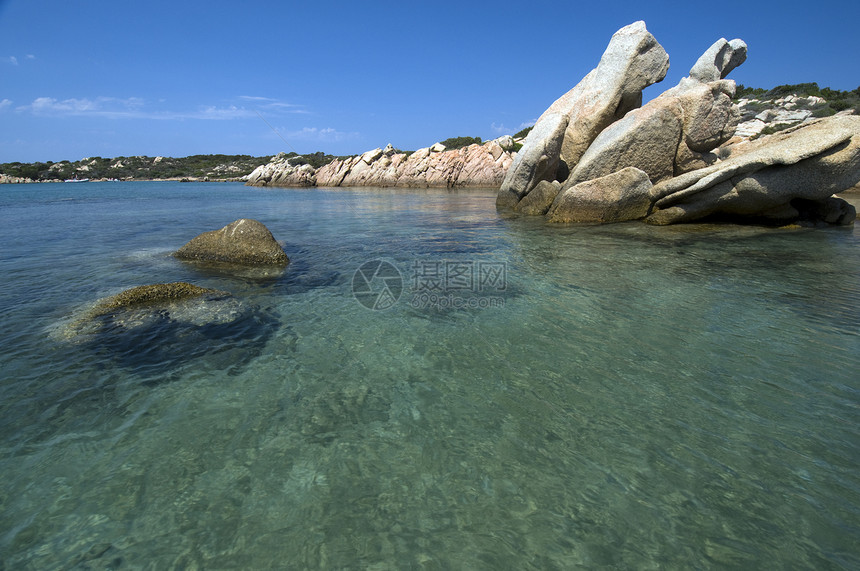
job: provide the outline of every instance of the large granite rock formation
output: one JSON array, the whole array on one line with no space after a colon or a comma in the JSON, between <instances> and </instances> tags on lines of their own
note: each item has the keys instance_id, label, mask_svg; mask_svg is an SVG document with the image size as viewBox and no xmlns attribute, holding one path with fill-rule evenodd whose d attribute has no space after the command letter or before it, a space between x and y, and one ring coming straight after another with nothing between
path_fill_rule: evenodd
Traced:
<instances>
[{"instance_id":1,"label":"large granite rock formation","mask_svg":"<svg viewBox=\"0 0 860 571\"><path fill-rule=\"evenodd\" d=\"M528 214L546 214L550 222L607 222L640 219L659 224L694 221L711 215L782 223L805 219L850 225L855 217L854 207L830 195L855 186L860 180L860 117L838 116L803 125L753 142L722 148L735 137L742 114L732 102L736 84L724 77L746 59L747 48L743 41L719 39L697 61L686 78L644 106L626 105L623 97L618 112L607 121L591 120L587 136L581 136L567 147L583 150L565 152L565 142L572 132L569 126L561 136L561 124L602 107L593 101L592 96L602 97L610 108L619 101L613 90L584 95L580 85L590 85L604 61L569 93L553 104L542 116L513 165L500 190L496 204ZM613 47L615 36L604 56L626 54L625 73L641 64L653 74L657 69L659 46L638 22L615 34L636 35L642 39L634 53ZM643 89L645 72L634 76L626 93ZM564 99L565 113L558 112Z\"/></svg>"},{"instance_id":2,"label":"large granite rock formation","mask_svg":"<svg viewBox=\"0 0 860 571\"><path fill-rule=\"evenodd\" d=\"M290 262L286 254L268 229L258 221L250 219L239 219L218 230L203 233L194 238L175 252L174 256L182 260L215 263L237 264L247 266L285 266Z\"/></svg>"},{"instance_id":3,"label":"large granite rock formation","mask_svg":"<svg viewBox=\"0 0 860 571\"><path fill-rule=\"evenodd\" d=\"M564 180L571 168L575 166L600 132L631 110L641 106L643 88L663 79L669 67L669 59L664 49L646 29L644 22L639 21L623 28L614 34L597 67L571 90L553 103L540 117L505 176L496 203L502 207L513 207L541 181Z\"/></svg>"},{"instance_id":4,"label":"large granite rock formation","mask_svg":"<svg viewBox=\"0 0 860 571\"><path fill-rule=\"evenodd\" d=\"M513 160L514 141L509 135L480 145L474 144L460 149L446 150L443 145L439 144L410 153L397 152L390 144L384 149L377 148L358 156L335 160L315 170L308 165L294 166L286 155L279 155L266 165L259 167L248 176L247 184L253 186L297 186L342 187L357 186L438 188L470 187L475 188L498 188Z\"/></svg>"}]
</instances>

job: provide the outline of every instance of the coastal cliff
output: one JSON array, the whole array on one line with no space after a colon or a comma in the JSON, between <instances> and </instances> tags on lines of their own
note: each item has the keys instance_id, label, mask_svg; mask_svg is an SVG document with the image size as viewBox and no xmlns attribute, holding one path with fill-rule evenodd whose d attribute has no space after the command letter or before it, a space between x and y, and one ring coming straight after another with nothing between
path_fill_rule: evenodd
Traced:
<instances>
[{"instance_id":1,"label":"coastal cliff","mask_svg":"<svg viewBox=\"0 0 860 571\"><path fill-rule=\"evenodd\" d=\"M307 164L297 164L293 157L282 154L277 155L270 162L255 169L246 179L249 186L272 186L293 187L298 186L343 187L360 186L431 188L498 188L514 158L517 143L511 136L505 136L482 144L473 144L457 149L447 149L441 143L409 153L395 150L390 144L384 149L377 148L357 156L337 159L317 169Z\"/></svg>"}]
</instances>

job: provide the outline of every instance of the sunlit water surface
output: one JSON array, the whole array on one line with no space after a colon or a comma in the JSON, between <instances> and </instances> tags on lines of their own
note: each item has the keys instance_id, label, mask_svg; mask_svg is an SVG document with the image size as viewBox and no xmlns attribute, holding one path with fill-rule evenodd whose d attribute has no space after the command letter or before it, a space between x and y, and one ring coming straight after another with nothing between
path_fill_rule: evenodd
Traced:
<instances>
[{"instance_id":1,"label":"sunlit water surface","mask_svg":"<svg viewBox=\"0 0 860 571\"><path fill-rule=\"evenodd\" d=\"M319 190L253 189L236 184L82 183L2 186L0 272L0 368L0 568L369 568L373 569L766 568L860 568L860 306L860 229L795 230L709 226L657 227L635 224L564 227L497 215L492 191ZM266 223L293 261L281 276L234 275L180 263L169 254L198 233L221 227L243 216ZM136 285L180 280L231 292L234 307L192 306L147 317L139 327L108 327L89 335L69 335L69 322L97 300ZM373 259L388 262L402 279L396 302L387 309L368 310L353 294L357 269ZM380 275L367 284L382 293L393 280Z\"/></svg>"}]
</instances>

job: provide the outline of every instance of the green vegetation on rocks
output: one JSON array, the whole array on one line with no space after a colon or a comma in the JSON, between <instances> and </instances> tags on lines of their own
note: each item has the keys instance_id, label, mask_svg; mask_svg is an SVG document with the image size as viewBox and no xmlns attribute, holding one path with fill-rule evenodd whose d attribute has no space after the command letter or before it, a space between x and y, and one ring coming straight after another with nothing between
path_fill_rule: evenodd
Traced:
<instances>
[{"instance_id":1,"label":"green vegetation on rocks","mask_svg":"<svg viewBox=\"0 0 860 571\"><path fill-rule=\"evenodd\" d=\"M315 153L302 155L295 152L285 153L284 155L292 165L299 166L307 164L316 169L330 163L334 160L348 158L343 156L336 156L319 151Z\"/></svg>"},{"instance_id":2,"label":"green vegetation on rocks","mask_svg":"<svg viewBox=\"0 0 860 571\"><path fill-rule=\"evenodd\" d=\"M816 82L807 83L780 85L770 89L747 87L740 83L737 87L734 100L737 101L741 99L758 100L747 105L747 109L751 109L757 105L763 110L771 106L767 103L790 96L801 98L817 97L823 99L825 103L809 106L813 111L813 115L819 117L828 116L844 110L853 109L855 114L860 114L860 87L850 91L835 90L828 87L820 88ZM803 98L798 103L803 106Z\"/></svg>"},{"instance_id":3,"label":"green vegetation on rocks","mask_svg":"<svg viewBox=\"0 0 860 571\"><path fill-rule=\"evenodd\" d=\"M448 150L455 150L474 144L482 145L482 139L479 137L472 137L463 136L459 137L453 137L440 142Z\"/></svg>"},{"instance_id":4,"label":"green vegetation on rocks","mask_svg":"<svg viewBox=\"0 0 860 571\"><path fill-rule=\"evenodd\" d=\"M513 136L514 139L522 139L526 137L532 130L535 126L533 125L523 129L515 134Z\"/></svg>"}]
</instances>

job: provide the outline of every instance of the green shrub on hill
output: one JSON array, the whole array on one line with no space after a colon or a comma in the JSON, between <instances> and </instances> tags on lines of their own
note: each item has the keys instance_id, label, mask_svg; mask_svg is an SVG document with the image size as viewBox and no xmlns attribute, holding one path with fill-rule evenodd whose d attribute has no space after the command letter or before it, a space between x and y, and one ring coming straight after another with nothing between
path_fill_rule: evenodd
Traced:
<instances>
[{"instance_id":1,"label":"green shrub on hill","mask_svg":"<svg viewBox=\"0 0 860 571\"><path fill-rule=\"evenodd\" d=\"M735 101L743 98L760 100L746 105L744 110L764 109L769 107L768 103L778 99L793 95L804 98L812 96L819 97L825 100L824 104L811 105L800 102L801 107L810 109L816 117L828 116L844 110L853 109L855 113L860 113L860 87L854 90L848 91L835 90L828 87L820 88L816 82L807 83L780 85L768 90L749 87L739 84L736 90Z\"/></svg>"},{"instance_id":2,"label":"green shrub on hill","mask_svg":"<svg viewBox=\"0 0 860 571\"><path fill-rule=\"evenodd\" d=\"M518 139L525 138L534 127L534 125L533 125L523 129L515 134L513 136L514 139Z\"/></svg>"},{"instance_id":3,"label":"green shrub on hill","mask_svg":"<svg viewBox=\"0 0 860 571\"><path fill-rule=\"evenodd\" d=\"M814 82L810 83L790 84L777 86L768 91L765 96L769 99L776 99L790 95L807 96L820 96L820 90L818 84Z\"/></svg>"},{"instance_id":4,"label":"green shrub on hill","mask_svg":"<svg viewBox=\"0 0 860 571\"><path fill-rule=\"evenodd\" d=\"M302 165L307 164L316 169L317 169L331 162L336 159L345 158L323 153L325 152L319 151L315 153L303 155L299 155L296 153L290 153L286 156L290 157L289 162L294 165Z\"/></svg>"},{"instance_id":5,"label":"green shrub on hill","mask_svg":"<svg viewBox=\"0 0 860 571\"><path fill-rule=\"evenodd\" d=\"M440 142L445 146L447 150L454 150L462 148L472 144L482 144L482 139L479 137L453 137Z\"/></svg>"}]
</instances>

